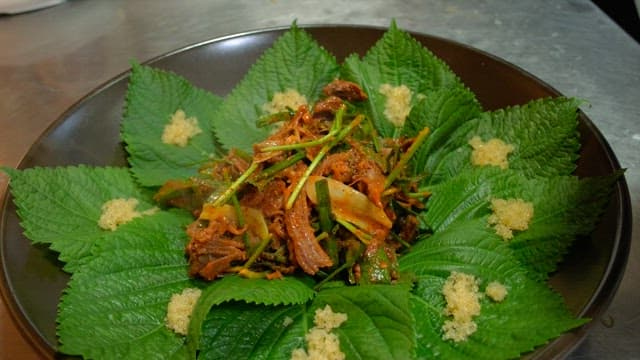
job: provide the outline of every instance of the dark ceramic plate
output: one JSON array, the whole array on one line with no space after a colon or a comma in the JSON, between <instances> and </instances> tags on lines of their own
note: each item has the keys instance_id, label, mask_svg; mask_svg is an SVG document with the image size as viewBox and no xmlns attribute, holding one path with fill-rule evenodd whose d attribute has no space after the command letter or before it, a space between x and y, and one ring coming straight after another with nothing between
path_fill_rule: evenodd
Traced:
<instances>
[{"instance_id":1,"label":"dark ceramic plate","mask_svg":"<svg viewBox=\"0 0 640 360\"><path fill-rule=\"evenodd\" d=\"M2 290L11 309L34 344L46 354L52 356L56 348L55 321L57 303L68 279L54 253L42 246L33 246L22 234L15 208L9 196L3 206L0 240L3 276ZM601 224L591 238L579 239L551 281L551 285L564 296L569 307L576 316L598 317L608 305L622 277L630 242L630 208L628 190L623 179L616 187ZM77 164L110 165L126 165L125 154L119 139L119 126L128 77L125 73L91 93L62 115L48 131L34 144L20 164L20 168ZM524 71L495 57L449 40L416 34L417 39L446 62L474 92L487 110L524 103L532 99L560 95L557 91ZM214 40L188 47L160 57L150 62L153 66L171 70L185 77L200 87L224 96L240 80L258 57L285 29L278 29L246 33ZM314 37L340 60L353 51L362 54L382 36L383 29L342 26L307 27ZM609 174L619 168L618 162L602 135L584 114L579 115L582 148L577 175L590 176ZM537 358L562 357L572 350L589 329L588 325L561 337L532 355Z\"/></svg>"}]
</instances>

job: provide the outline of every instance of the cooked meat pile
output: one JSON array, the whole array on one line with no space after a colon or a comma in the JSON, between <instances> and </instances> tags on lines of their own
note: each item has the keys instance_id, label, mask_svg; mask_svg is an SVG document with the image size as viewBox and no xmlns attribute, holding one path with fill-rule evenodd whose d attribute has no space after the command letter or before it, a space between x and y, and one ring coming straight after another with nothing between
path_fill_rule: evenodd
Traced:
<instances>
[{"instance_id":1,"label":"cooked meat pile","mask_svg":"<svg viewBox=\"0 0 640 360\"><path fill-rule=\"evenodd\" d=\"M189 210L196 219L187 229L190 240L186 248L191 276L212 280L227 273L237 273L243 276L275 278L301 270L307 274L327 279L343 276L351 283L388 283L398 279L396 254L413 241L418 230L418 222L413 210L422 206L422 199L416 195L416 180L400 176L389 180L390 172L401 173L402 158L415 139L380 139L357 106L368 97L357 84L342 80L335 80L324 88L324 97L312 106L303 105L296 109L267 116L259 123L279 126L267 139L254 145L252 157L234 149L224 158L203 166L198 176L185 180L168 181L154 197L161 204Z\"/></svg>"}]
</instances>

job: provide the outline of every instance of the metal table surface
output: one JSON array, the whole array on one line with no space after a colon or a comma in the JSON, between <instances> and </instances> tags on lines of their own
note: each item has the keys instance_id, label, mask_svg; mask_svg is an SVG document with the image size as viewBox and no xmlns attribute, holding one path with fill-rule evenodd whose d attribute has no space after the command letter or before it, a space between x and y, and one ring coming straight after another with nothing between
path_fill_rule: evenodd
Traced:
<instances>
[{"instance_id":1,"label":"metal table surface","mask_svg":"<svg viewBox=\"0 0 640 360\"><path fill-rule=\"evenodd\" d=\"M640 358L640 286L640 200L640 46L591 2L578 0L509 1L505 0L463 1L393 1L389 0L347 1L230 0L226 1L191 0L186 2L165 0L111 1L70 0L57 6L24 14L0 17L0 165L16 166L38 136L66 109L97 86L129 68L130 59L146 60L186 45L229 34L263 28L288 25L295 19L301 24L350 24L388 26L393 17L403 29L449 38L486 51L524 68L566 95L588 99L591 105L583 109L608 140L626 172L626 177L632 195L634 238L625 277L610 307L578 349L570 355L570 359L625 359ZM38 359L41 355L25 340L4 304L0 302L0 359ZM6 192L6 178L0 178L0 199Z\"/></svg>"}]
</instances>

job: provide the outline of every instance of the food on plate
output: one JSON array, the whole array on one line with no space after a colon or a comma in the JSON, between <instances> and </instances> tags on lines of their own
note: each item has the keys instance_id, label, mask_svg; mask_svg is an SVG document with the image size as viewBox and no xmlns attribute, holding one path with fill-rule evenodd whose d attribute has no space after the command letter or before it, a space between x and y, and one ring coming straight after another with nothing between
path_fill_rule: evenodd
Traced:
<instances>
[{"instance_id":1,"label":"food on plate","mask_svg":"<svg viewBox=\"0 0 640 360\"><path fill-rule=\"evenodd\" d=\"M291 356L292 360L318 359L337 360L341 360L346 357L340 350L340 341L338 337L332 330L340 327L347 319L347 315L342 313L334 313L329 305L324 308L315 310L314 325L305 336L306 348L299 348L294 350Z\"/></svg>"},{"instance_id":2,"label":"food on plate","mask_svg":"<svg viewBox=\"0 0 640 360\"><path fill-rule=\"evenodd\" d=\"M181 293L173 294L167 307L166 326L178 334L187 335L190 318L197 301L201 294L201 290L197 288L186 288Z\"/></svg>"},{"instance_id":3,"label":"food on plate","mask_svg":"<svg viewBox=\"0 0 640 360\"><path fill-rule=\"evenodd\" d=\"M390 138L377 137L372 128L362 125L364 117L353 105L368 98L358 85L338 78L324 87L322 97L311 107L303 103L296 108L273 114L278 118L266 122L278 125L266 139L254 145L252 156L233 150L224 157L203 166L197 176L181 181L170 180L159 189L155 197L159 203L191 211L197 219L186 229L190 239L186 248L191 275L213 280L228 273L235 273L245 277L277 278L300 271L312 276L322 272L329 274L321 280L327 281L345 272L350 283L390 283L399 279L397 253L414 241L418 233L417 212L423 208L423 199L427 194L418 192L418 178L409 179L398 176L414 149L420 146L425 136Z\"/></svg>"},{"instance_id":4,"label":"food on plate","mask_svg":"<svg viewBox=\"0 0 640 360\"><path fill-rule=\"evenodd\" d=\"M473 275L457 272L452 272L443 286L442 293L446 299L445 315L452 317L444 322L442 327L444 340L452 340L456 342L464 341L477 330L477 325L472 318L479 316L481 311L480 298L481 294L479 291L478 281Z\"/></svg>"},{"instance_id":5,"label":"food on plate","mask_svg":"<svg viewBox=\"0 0 640 360\"><path fill-rule=\"evenodd\" d=\"M48 244L72 278L60 302L57 320L58 352L89 358L312 358L323 342L334 358L399 359L423 358L468 359L516 358L587 322L568 311L561 298L546 282L575 240L593 231L619 174L581 179L573 174L581 146L576 129L579 100L565 98L541 99L494 111L484 110L472 91L446 64L394 23L365 55L353 54L339 61L295 24L266 51L231 92L222 97L197 88L179 75L133 63L120 133L130 162L127 168L84 165L16 170L5 168L26 236L34 243Z\"/></svg>"}]
</instances>

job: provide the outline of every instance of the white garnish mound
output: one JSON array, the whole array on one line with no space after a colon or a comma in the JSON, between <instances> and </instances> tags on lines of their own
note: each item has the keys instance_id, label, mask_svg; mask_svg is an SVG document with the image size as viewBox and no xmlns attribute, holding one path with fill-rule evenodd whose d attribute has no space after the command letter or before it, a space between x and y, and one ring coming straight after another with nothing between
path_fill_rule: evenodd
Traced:
<instances>
[{"instance_id":1,"label":"white garnish mound","mask_svg":"<svg viewBox=\"0 0 640 360\"><path fill-rule=\"evenodd\" d=\"M293 89L288 89L283 92L276 92L270 102L264 104L262 108L266 113L271 114L275 114L281 112L289 110L287 109L297 110L299 106L307 104L307 100L305 96L300 94L299 92Z\"/></svg>"},{"instance_id":2,"label":"white garnish mound","mask_svg":"<svg viewBox=\"0 0 640 360\"><path fill-rule=\"evenodd\" d=\"M386 97L384 114L391 123L398 127L402 127L411 110L411 104L412 92L406 85L394 86L387 84L382 84L378 91Z\"/></svg>"},{"instance_id":3,"label":"white garnish mound","mask_svg":"<svg viewBox=\"0 0 640 360\"><path fill-rule=\"evenodd\" d=\"M140 202L134 198L115 198L104 203L101 208L102 212L97 224L103 229L112 231L116 230L118 226L128 222L140 216L154 214L157 210L157 208L153 208L142 212L137 211L136 208Z\"/></svg>"},{"instance_id":4,"label":"white garnish mound","mask_svg":"<svg viewBox=\"0 0 640 360\"><path fill-rule=\"evenodd\" d=\"M183 335L187 335L192 312L201 294L201 290L196 288L186 288L181 293L173 294L169 302L167 309L167 314L165 320L167 327L176 333Z\"/></svg>"},{"instance_id":5,"label":"white garnish mound","mask_svg":"<svg viewBox=\"0 0 640 360\"><path fill-rule=\"evenodd\" d=\"M198 125L197 117L187 117L184 111L179 108L171 117L169 123L164 128L162 136L162 142L169 145L173 145L181 147L186 147L190 139L203 132Z\"/></svg>"},{"instance_id":6,"label":"white garnish mound","mask_svg":"<svg viewBox=\"0 0 640 360\"><path fill-rule=\"evenodd\" d=\"M478 280L472 275L454 271L447 279L443 287L442 292L445 297L446 303L444 314L453 318L445 321L442 329L444 333L443 340L452 340L456 342L464 341L477 330L477 324L473 321L473 317L479 315L481 310L480 299L480 295L478 287Z\"/></svg>"},{"instance_id":7,"label":"white garnish mound","mask_svg":"<svg viewBox=\"0 0 640 360\"><path fill-rule=\"evenodd\" d=\"M334 313L329 305L324 306L326 307L316 309L314 319L314 325L305 336L307 350L300 348L294 350L291 355L291 360L345 360L345 354L340 351L340 342L338 336L330 331L338 327L347 320L347 315L343 313Z\"/></svg>"},{"instance_id":8,"label":"white garnish mound","mask_svg":"<svg viewBox=\"0 0 640 360\"><path fill-rule=\"evenodd\" d=\"M513 230L522 231L528 229L531 220L534 214L533 204L520 199L491 199L491 207L493 214L489 216L488 221L489 225L493 225L497 234L505 240L509 240L513 238Z\"/></svg>"},{"instance_id":9,"label":"white garnish mound","mask_svg":"<svg viewBox=\"0 0 640 360\"><path fill-rule=\"evenodd\" d=\"M485 294L491 299L496 302L501 302L507 297L508 291L506 287L502 284L496 281L494 281L489 283L485 289Z\"/></svg>"},{"instance_id":10,"label":"white garnish mound","mask_svg":"<svg viewBox=\"0 0 640 360\"><path fill-rule=\"evenodd\" d=\"M473 149L471 155L471 163L476 166L496 166L502 169L506 169L509 167L508 156L514 150L514 146L496 138L493 138L484 143L479 136L475 136L469 140L469 144Z\"/></svg>"}]
</instances>

